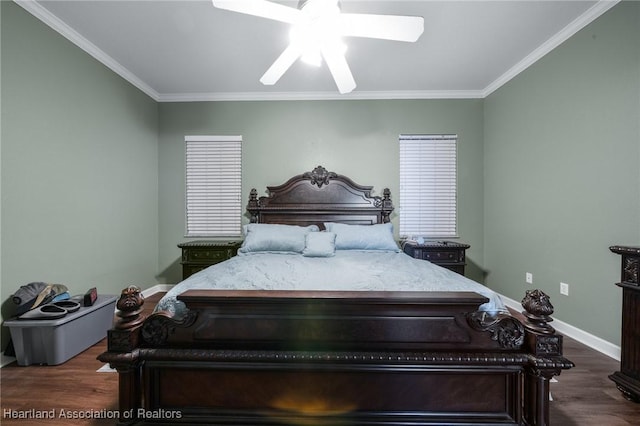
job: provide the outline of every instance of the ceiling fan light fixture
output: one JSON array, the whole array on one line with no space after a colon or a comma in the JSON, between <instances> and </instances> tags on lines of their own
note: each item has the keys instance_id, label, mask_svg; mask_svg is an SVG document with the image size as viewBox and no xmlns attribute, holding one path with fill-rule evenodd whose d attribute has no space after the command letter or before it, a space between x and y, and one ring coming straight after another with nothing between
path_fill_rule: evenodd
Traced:
<instances>
[{"instance_id":1,"label":"ceiling fan light fixture","mask_svg":"<svg viewBox=\"0 0 640 426\"><path fill-rule=\"evenodd\" d=\"M313 0L301 0L298 6L302 13L300 21L292 27L290 34L291 43L298 43L302 52L301 59L304 62L319 67L322 63L322 53L323 49L331 49L344 54L346 50L346 45L342 42L339 21L340 9L337 1Z\"/></svg>"},{"instance_id":2,"label":"ceiling fan light fixture","mask_svg":"<svg viewBox=\"0 0 640 426\"><path fill-rule=\"evenodd\" d=\"M267 0L212 0L214 6L221 9L277 20L291 24L292 28L290 35L291 41L288 46L259 80L265 85L274 85L296 60L300 59L318 66L324 59L332 75L340 93L349 93L355 88L356 84L344 55L347 46L342 42L342 36L374 38L408 42L416 42L423 32L424 18L412 16L381 15L342 13L339 4L339 0L300 0L297 9Z\"/></svg>"},{"instance_id":3,"label":"ceiling fan light fixture","mask_svg":"<svg viewBox=\"0 0 640 426\"><path fill-rule=\"evenodd\" d=\"M322 56L320 51L318 50L314 50L312 51L307 51L302 54L300 58L302 62L315 67L320 67L322 64Z\"/></svg>"},{"instance_id":4,"label":"ceiling fan light fixture","mask_svg":"<svg viewBox=\"0 0 640 426\"><path fill-rule=\"evenodd\" d=\"M296 46L302 52L301 57L302 61L311 65L318 66L322 65L322 51L328 49L344 55L348 46L343 42L339 32L336 31L336 26L326 25L321 22L315 22L310 24L299 24L292 27L290 34L290 43Z\"/></svg>"}]
</instances>

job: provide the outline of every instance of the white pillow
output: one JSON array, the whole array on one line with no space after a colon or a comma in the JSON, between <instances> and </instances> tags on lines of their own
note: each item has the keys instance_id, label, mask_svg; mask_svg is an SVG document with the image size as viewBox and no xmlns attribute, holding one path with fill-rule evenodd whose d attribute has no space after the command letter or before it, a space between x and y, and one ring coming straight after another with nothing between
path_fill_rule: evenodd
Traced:
<instances>
[{"instance_id":1,"label":"white pillow","mask_svg":"<svg viewBox=\"0 0 640 426\"><path fill-rule=\"evenodd\" d=\"M336 238L335 245L337 250L379 250L400 252L399 247L393 236L393 228L391 223L368 225L353 225L337 223L324 223L325 229L336 234Z\"/></svg>"},{"instance_id":2,"label":"white pillow","mask_svg":"<svg viewBox=\"0 0 640 426\"><path fill-rule=\"evenodd\" d=\"M311 232L306 235L306 245L302 253L304 256L311 257L330 257L335 255L335 246L336 234L332 232Z\"/></svg>"},{"instance_id":3,"label":"white pillow","mask_svg":"<svg viewBox=\"0 0 640 426\"><path fill-rule=\"evenodd\" d=\"M245 239L238 252L244 253L265 251L276 252L295 252L300 253L304 250L306 243L306 235L311 232L315 232L319 231L318 226L312 225L304 227L292 225L270 224L249 224L244 226Z\"/></svg>"}]
</instances>

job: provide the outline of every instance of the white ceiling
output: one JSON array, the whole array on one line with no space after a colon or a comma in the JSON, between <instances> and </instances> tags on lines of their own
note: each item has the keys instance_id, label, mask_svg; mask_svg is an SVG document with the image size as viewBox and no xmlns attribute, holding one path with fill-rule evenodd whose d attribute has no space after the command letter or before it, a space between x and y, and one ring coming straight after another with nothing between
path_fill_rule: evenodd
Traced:
<instances>
[{"instance_id":1,"label":"white ceiling","mask_svg":"<svg viewBox=\"0 0 640 426\"><path fill-rule=\"evenodd\" d=\"M210 0L110 0L106 1L92 0L14 0L20 5L158 101L301 99L475 98L485 97L613 6L617 1L548 0L544 1L504 0L500 1L342 0L342 12L424 16L426 30L416 44L370 39L348 38L346 57L358 86L351 94L340 95L326 66L314 67L297 61L274 86L263 86L258 80L288 44L288 24L214 8ZM294 7L298 3L278 1Z\"/></svg>"}]
</instances>

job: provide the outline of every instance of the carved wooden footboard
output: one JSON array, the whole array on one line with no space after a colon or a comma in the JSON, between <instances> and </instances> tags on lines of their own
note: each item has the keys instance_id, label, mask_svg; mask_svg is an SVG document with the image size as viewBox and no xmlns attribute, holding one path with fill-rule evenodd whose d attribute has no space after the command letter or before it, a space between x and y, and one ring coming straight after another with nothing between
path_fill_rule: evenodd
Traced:
<instances>
[{"instance_id":1,"label":"carved wooden footboard","mask_svg":"<svg viewBox=\"0 0 640 426\"><path fill-rule=\"evenodd\" d=\"M100 358L117 369L120 377L120 420L124 423L153 424L215 424L220 425L329 424L380 425L485 424L548 425L549 379L574 365L562 356L562 338L548 326L550 304L543 292L529 292L523 301L525 324L510 315L490 316L476 309L488 299L475 293L331 292L284 292L203 290L186 292L180 297L190 312L179 322L160 312L143 319L135 315L140 305L119 303L121 319L109 333L109 348ZM122 300L132 300L130 289Z\"/></svg>"}]
</instances>

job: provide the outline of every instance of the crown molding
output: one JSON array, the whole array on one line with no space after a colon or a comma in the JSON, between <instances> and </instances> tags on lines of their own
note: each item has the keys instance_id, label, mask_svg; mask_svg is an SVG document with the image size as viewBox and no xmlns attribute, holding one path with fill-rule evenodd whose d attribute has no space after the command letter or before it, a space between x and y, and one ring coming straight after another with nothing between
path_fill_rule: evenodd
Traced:
<instances>
[{"instance_id":1,"label":"crown molding","mask_svg":"<svg viewBox=\"0 0 640 426\"><path fill-rule=\"evenodd\" d=\"M466 91L448 90L440 91L369 91L359 92L355 91L348 94L340 94L336 92L238 92L216 93L185 93L161 94L157 100L159 102L196 102L219 101L273 101L318 100L390 100L413 99L478 99L483 97L483 92L471 90Z\"/></svg>"},{"instance_id":2,"label":"crown molding","mask_svg":"<svg viewBox=\"0 0 640 426\"><path fill-rule=\"evenodd\" d=\"M427 90L405 91L357 91L342 95L337 92L217 92L209 93L159 93L115 60L38 3L38 0L14 0L14 2L73 43L157 102L197 102L220 101L263 101L286 100L379 100L422 99L481 99L485 98L504 85L614 6L622 0L601 0L551 38L482 90Z\"/></svg>"},{"instance_id":3,"label":"crown molding","mask_svg":"<svg viewBox=\"0 0 640 426\"><path fill-rule=\"evenodd\" d=\"M540 46L493 82L488 85L482 92L482 97L485 98L521 73L575 34L621 1L622 0L599 0L598 2L560 31Z\"/></svg>"},{"instance_id":4,"label":"crown molding","mask_svg":"<svg viewBox=\"0 0 640 426\"><path fill-rule=\"evenodd\" d=\"M54 30L83 50L91 56L133 85L153 99L157 101L159 97L158 93L146 83L88 40L81 35L41 5L35 0L15 0L13 1Z\"/></svg>"}]
</instances>

